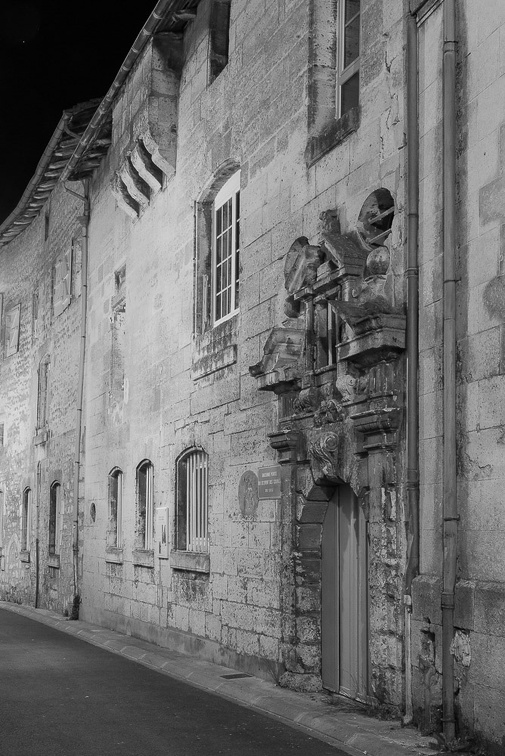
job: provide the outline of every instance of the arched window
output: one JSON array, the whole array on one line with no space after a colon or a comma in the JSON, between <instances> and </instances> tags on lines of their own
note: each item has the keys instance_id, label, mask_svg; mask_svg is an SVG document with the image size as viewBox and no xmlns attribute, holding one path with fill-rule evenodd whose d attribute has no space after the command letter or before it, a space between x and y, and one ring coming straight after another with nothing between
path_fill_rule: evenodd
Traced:
<instances>
[{"instance_id":1,"label":"arched window","mask_svg":"<svg viewBox=\"0 0 505 756\"><path fill-rule=\"evenodd\" d=\"M177 549L192 552L208 552L208 456L202 449L193 449L184 453L177 462Z\"/></svg>"},{"instance_id":2,"label":"arched window","mask_svg":"<svg viewBox=\"0 0 505 756\"><path fill-rule=\"evenodd\" d=\"M61 515L61 485L56 481L51 484L50 493L49 518L49 555L55 555L59 553L61 527L60 523Z\"/></svg>"},{"instance_id":3,"label":"arched window","mask_svg":"<svg viewBox=\"0 0 505 756\"><path fill-rule=\"evenodd\" d=\"M31 508L32 494L31 489L28 487L24 489L22 499L21 533L21 551L28 551L30 546L30 530Z\"/></svg>"},{"instance_id":4,"label":"arched window","mask_svg":"<svg viewBox=\"0 0 505 756\"><path fill-rule=\"evenodd\" d=\"M139 549L151 550L153 546L154 498L153 487L153 466L150 461L146 460L137 467L136 478L137 509L135 546Z\"/></svg>"},{"instance_id":5,"label":"arched window","mask_svg":"<svg viewBox=\"0 0 505 756\"><path fill-rule=\"evenodd\" d=\"M114 468L109 475L108 496L108 517L107 540L107 545L118 548L122 548L122 511L123 489L123 472L118 468Z\"/></svg>"}]
</instances>

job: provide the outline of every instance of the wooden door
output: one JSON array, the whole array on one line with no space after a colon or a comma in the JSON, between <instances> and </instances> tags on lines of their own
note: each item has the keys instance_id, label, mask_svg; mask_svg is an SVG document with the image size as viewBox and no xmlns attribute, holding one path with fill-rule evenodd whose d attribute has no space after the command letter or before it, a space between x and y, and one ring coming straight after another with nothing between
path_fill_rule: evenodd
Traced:
<instances>
[{"instance_id":1,"label":"wooden door","mask_svg":"<svg viewBox=\"0 0 505 756\"><path fill-rule=\"evenodd\" d=\"M349 486L340 486L329 503L323 526L322 551L322 675L324 687L337 693L361 700L366 698L368 691L368 654L367 543L366 522L356 497Z\"/></svg>"}]
</instances>

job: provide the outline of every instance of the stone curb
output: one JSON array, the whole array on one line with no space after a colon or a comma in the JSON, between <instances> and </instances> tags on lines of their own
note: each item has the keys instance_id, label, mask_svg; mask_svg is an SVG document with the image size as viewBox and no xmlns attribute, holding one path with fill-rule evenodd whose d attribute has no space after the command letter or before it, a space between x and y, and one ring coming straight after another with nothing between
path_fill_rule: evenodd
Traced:
<instances>
[{"instance_id":1,"label":"stone curb","mask_svg":"<svg viewBox=\"0 0 505 756\"><path fill-rule=\"evenodd\" d=\"M308 734L346 751L351 756L434 756L440 752L433 745L433 739L421 736L414 728L402 728L398 722L385 722L351 710L341 711L327 703L314 701L307 695L278 687L275 683L253 677L227 679L222 676L237 674L237 670L220 666L153 645L147 642L81 621L71 621L46 610L0 601L0 608L15 612L64 632L154 670L171 676L199 688L218 695L299 728Z\"/></svg>"}]
</instances>

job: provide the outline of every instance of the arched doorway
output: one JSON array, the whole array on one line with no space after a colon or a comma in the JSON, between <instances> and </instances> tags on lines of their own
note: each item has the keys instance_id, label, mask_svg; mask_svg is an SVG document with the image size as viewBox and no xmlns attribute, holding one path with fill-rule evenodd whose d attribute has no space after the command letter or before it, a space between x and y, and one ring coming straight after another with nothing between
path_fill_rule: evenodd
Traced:
<instances>
[{"instance_id":1,"label":"arched doorway","mask_svg":"<svg viewBox=\"0 0 505 756\"><path fill-rule=\"evenodd\" d=\"M359 700L365 700L369 694L368 631L368 547L367 525L363 511L350 486L342 485L337 487L329 502L323 524L322 545L322 674L323 686L329 690Z\"/></svg>"}]
</instances>

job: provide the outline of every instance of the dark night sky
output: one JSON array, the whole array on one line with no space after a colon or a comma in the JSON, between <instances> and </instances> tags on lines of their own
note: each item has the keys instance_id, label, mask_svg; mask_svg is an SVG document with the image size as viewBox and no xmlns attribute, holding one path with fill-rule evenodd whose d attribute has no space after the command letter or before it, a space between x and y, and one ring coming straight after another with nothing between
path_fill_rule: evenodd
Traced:
<instances>
[{"instance_id":1,"label":"dark night sky","mask_svg":"<svg viewBox=\"0 0 505 756\"><path fill-rule=\"evenodd\" d=\"M0 223L13 210L20 198L59 120L63 110L84 101L105 95L136 37L155 6L155 0L140 0L126 4L104 0L88 0L78 3L61 0L0 0Z\"/></svg>"}]
</instances>

